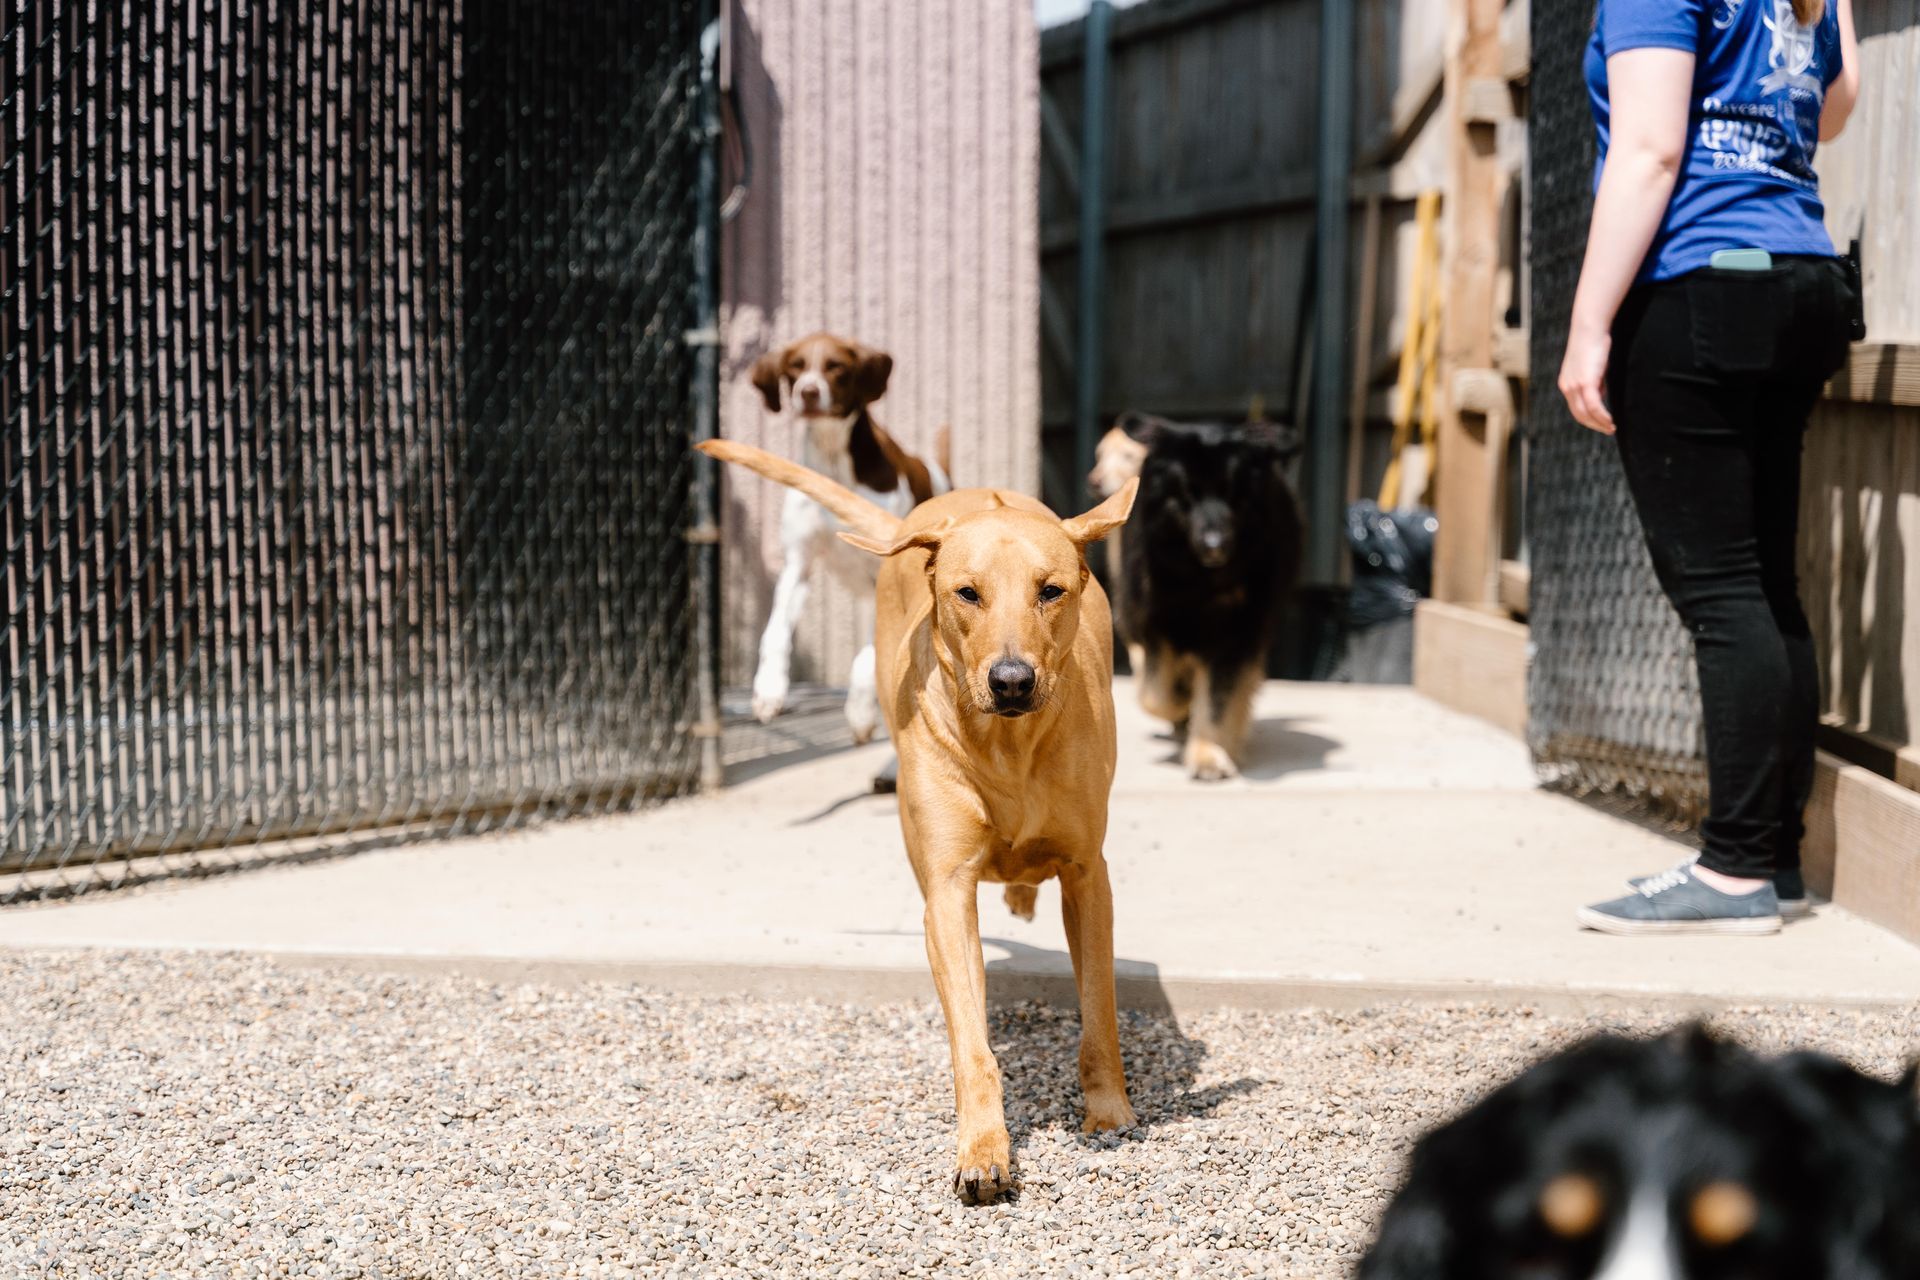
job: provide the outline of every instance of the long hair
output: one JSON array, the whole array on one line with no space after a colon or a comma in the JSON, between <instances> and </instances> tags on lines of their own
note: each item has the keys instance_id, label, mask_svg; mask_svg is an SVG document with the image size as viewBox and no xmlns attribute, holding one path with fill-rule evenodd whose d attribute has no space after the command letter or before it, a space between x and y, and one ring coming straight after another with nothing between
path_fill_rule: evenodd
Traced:
<instances>
[{"instance_id":1,"label":"long hair","mask_svg":"<svg viewBox=\"0 0 1920 1280\"><path fill-rule=\"evenodd\" d=\"M1824 15L1827 0L1792 0L1793 11L1798 22L1804 27L1809 27L1818 23Z\"/></svg>"}]
</instances>

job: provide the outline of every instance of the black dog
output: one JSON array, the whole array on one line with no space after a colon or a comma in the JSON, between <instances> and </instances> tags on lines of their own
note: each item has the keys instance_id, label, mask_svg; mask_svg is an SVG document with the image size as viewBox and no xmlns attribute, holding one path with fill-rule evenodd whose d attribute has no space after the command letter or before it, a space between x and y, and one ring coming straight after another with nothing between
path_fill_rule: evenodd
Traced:
<instances>
[{"instance_id":1,"label":"black dog","mask_svg":"<svg viewBox=\"0 0 1920 1280\"><path fill-rule=\"evenodd\" d=\"M1135 661L1142 704L1150 714L1187 728L1185 764L1195 779L1212 780L1236 775L1254 701L1283 605L1298 576L1301 553L1302 512L1284 465L1299 449L1298 435L1276 424L1186 424L1128 414L1120 425L1146 448L1139 492L1124 544L1120 628Z\"/></svg>"},{"instance_id":2,"label":"black dog","mask_svg":"<svg viewBox=\"0 0 1920 1280\"><path fill-rule=\"evenodd\" d=\"M1377 1242L1358 1270L1359 1280L1695 1280L1912 1280L1920 1275L1920 1107L1914 1075L1893 1086L1816 1053L1764 1059L1694 1028L1654 1042L1602 1036L1535 1067L1416 1145L1405 1185L1384 1216Z\"/></svg>"}]
</instances>

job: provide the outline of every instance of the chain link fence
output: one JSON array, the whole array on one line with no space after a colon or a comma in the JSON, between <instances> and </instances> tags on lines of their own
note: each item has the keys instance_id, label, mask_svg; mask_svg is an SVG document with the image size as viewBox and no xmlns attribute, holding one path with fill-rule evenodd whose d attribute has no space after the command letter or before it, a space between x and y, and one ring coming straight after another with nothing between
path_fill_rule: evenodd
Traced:
<instances>
[{"instance_id":1,"label":"chain link fence","mask_svg":"<svg viewBox=\"0 0 1920 1280\"><path fill-rule=\"evenodd\" d=\"M1658 586L1613 443L1573 422L1556 385L1590 214L1595 147L1582 62L1592 27L1595 0L1533 0L1530 147L1531 354L1528 524L1531 559L1530 745L1547 775L1580 790L1624 790L1676 818L1690 821L1704 810L1706 795L1703 736L1691 640Z\"/></svg>"},{"instance_id":2,"label":"chain link fence","mask_svg":"<svg viewBox=\"0 0 1920 1280\"><path fill-rule=\"evenodd\" d=\"M689 439L703 365L687 336L703 324L706 146L698 0L570 4L563 19L531 0L7 0L0 35L0 504L5 632L0 649L0 901L188 869L218 852L341 833L444 834L620 808L687 789L698 773L696 669L704 661Z\"/></svg>"}]
</instances>

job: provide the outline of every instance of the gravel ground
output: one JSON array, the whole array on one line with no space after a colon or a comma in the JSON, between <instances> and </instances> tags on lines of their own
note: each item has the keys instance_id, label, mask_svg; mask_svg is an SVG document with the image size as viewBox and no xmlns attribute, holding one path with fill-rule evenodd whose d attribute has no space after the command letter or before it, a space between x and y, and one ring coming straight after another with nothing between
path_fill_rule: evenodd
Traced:
<instances>
[{"instance_id":1,"label":"gravel ground","mask_svg":"<svg viewBox=\"0 0 1920 1280\"><path fill-rule=\"evenodd\" d=\"M243 957L0 953L7 1012L0 1024L0 1275L334 1276L1078 1275L1341 1276L1350 1268L1415 1134L1531 1060L1596 1024L1482 1007L1393 1007L1359 1013L1129 1015L1122 1032L1141 1127L1127 1135L1078 1136L1074 1017L1034 1005L994 1013L1021 1186L1010 1202L967 1210L949 1192L952 1120L943 1028L932 1004L865 1007L665 997L626 987L502 987L454 977L396 978L299 968ZM1764 1047L1817 1044L1889 1074L1920 1042L1920 1014L1773 1008L1725 1015L1718 1024Z\"/></svg>"}]
</instances>

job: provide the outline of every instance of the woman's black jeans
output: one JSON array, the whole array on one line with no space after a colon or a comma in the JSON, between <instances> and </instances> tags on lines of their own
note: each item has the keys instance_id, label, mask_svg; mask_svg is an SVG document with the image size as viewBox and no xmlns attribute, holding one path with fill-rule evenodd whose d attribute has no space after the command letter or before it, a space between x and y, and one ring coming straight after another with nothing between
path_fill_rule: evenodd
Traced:
<instances>
[{"instance_id":1,"label":"woman's black jeans","mask_svg":"<svg viewBox=\"0 0 1920 1280\"><path fill-rule=\"evenodd\" d=\"M1807 419L1824 383L1846 360L1851 284L1840 259L1779 257L1769 272L1706 270L1633 288L1615 321L1607 393L1625 473L1660 583L1694 638L1702 697L1710 791L1709 815L1702 827L1702 865L1728 875L1763 878L1799 868L1804 809L1812 786L1819 693L1815 646L1797 591L1796 559L1802 447Z\"/></svg>"}]
</instances>

